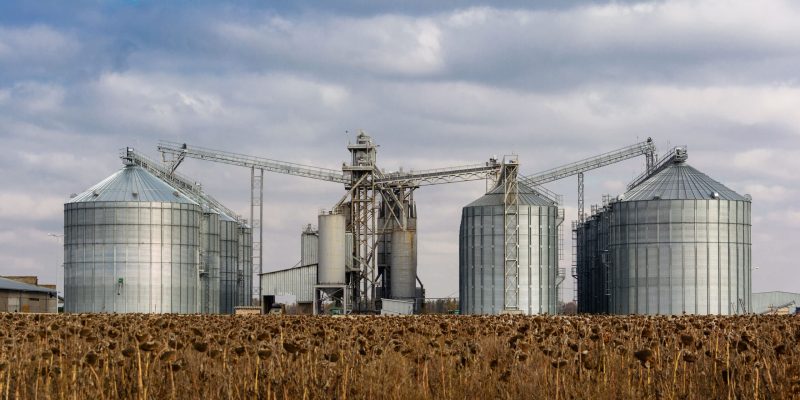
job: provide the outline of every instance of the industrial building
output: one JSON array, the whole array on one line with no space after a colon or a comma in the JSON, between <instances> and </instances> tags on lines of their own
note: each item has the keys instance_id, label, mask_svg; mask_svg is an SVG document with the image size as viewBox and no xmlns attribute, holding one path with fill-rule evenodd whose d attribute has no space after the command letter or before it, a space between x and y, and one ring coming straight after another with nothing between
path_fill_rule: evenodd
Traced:
<instances>
[{"instance_id":1,"label":"industrial building","mask_svg":"<svg viewBox=\"0 0 800 400\"><path fill-rule=\"evenodd\" d=\"M66 311L75 312L231 313L238 307L250 307L254 296L262 305L274 301L276 296L293 295L302 310L318 311L334 308L344 313L397 313L381 305L411 304L417 312L425 298L425 288L417 273L418 210L413 194L424 186L484 180L487 194L463 207L459 237L459 282L461 314L551 314L559 312L566 269L562 267L564 214L561 196L544 189L544 184L576 175L578 183L578 220L573 226L573 276L578 279L577 299L581 312L661 314L732 314L750 311L750 201L686 164L686 149L676 149L658 161L652 139L530 175L522 176L517 155L471 165L427 170L386 172L377 165L377 143L362 131L347 147L351 160L335 170L168 142L158 144L163 162L155 162L129 148L123 151L123 169L65 203L65 277ZM345 196L317 216L317 229L307 225L301 234L300 263L281 271L264 272L263 236L264 176L268 171L343 185ZM247 167L251 178L249 219L245 219L203 192L200 185L175 171L187 158ZM588 171L644 155L647 169L623 195L584 216L583 175Z\"/></svg>"},{"instance_id":2,"label":"industrial building","mask_svg":"<svg viewBox=\"0 0 800 400\"><path fill-rule=\"evenodd\" d=\"M259 275L258 298L263 304L281 295L294 295L301 305L308 304L307 288L311 287L311 303L316 311L322 303L331 304L342 312L379 313L383 299L411 301L417 310L424 297L424 288L417 274L416 206L412 193L423 186L477 180L484 180L501 186L501 176L508 176L510 181L517 177L502 171L510 169L516 171L517 165L503 165L494 159L482 164L432 170L386 172L377 166L377 145L370 136L362 132L347 147L351 159L339 171L258 157L202 148L179 143L161 142L158 147L166 161L167 169L173 171L186 159L190 158L240 166L251 170L251 187L252 265ZM301 263L289 269L264 273L261 246L263 234L263 178L266 171L325 181L344 185L345 194L340 201L318 216L318 229L316 233L304 232L301 247Z\"/></svg>"},{"instance_id":3,"label":"industrial building","mask_svg":"<svg viewBox=\"0 0 800 400\"><path fill-rule=\"evenodd\" d=\"M55 285L39 285L37 277L0 277L0 312L45 313L54 313L58 312L58 297Z\"/></svg>"},{"instance_id":4,"label":"industrial building","mask_svg":"<svg viewBox=\"0 0 800 400\"><path fill-rule=\"evenodd\" d=\"M771 291L769 292L752 293L752 313L759 314L774 314L778 315L793 314L800 314L800 293L785 292L779 291Z\"/></svg>"},{"instance_id":5,"label":"industrial building","mask_svg":"<svg viewBox=\"0 0 800 400\"><path fill-rule=\"evenodd\" d=\"M233 313L233 306L250 305L252 270L250 259L249 228L244 221L238 221L227 215L228 210L198 190L199 186L180 176L128 148L122 154L123 168L82 193L74 195L64 206L64 234L65 312L146 313Z\"/></svg>"},{"instance_id":6,"label":"industrial building","mask_svg":"<svg viewBox=\"0 0 800 400\"><path fill-rule=\"evenodd\" d=\"M301 259L298 264L290 268L261 274L260 279L261 290L267 300L262 302L262 309L266 312L271 304L275 302L277 296L294 296L294 300L301 313L311 313L314 296L314 286L318 283L317 276L319 241L319 232L309 224L303 230L301 234Z\"/></svg>"},{"instance_id":7,"label":"industrial building","mask_svg":"<svg viewBox=\"0 0 800 400\"><path fill-rule=\"evenodd\" d=\"M688 155L685 147L678 147L663 158L659 164L631 183L626 193L605 202L587 220L576 226L578 295L578 311L590 313L677 315L681 314L718 315L742 314L752 311L751 290L751 200L749 196L742 196L687 164Z\"/></svg>"}]
</instances>

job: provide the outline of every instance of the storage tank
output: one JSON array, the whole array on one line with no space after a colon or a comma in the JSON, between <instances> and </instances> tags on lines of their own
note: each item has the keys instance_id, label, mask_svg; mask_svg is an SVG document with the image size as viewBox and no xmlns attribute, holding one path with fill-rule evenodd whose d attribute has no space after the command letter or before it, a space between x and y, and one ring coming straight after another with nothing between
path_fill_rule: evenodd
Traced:
<instances>
[{"instance_id":1,"label":"storage tank","mask_svg":"<svg viewBox=\"0 0 800 400\"><path fill-rule=\"evenodd\" d=\"M319 247L318 284L345 285L345 253L346 249L345 236L345 218L344 214L337 214L330 213L319 215L318 225L319 231Z\"/></svg>"},{"instance_id":2,"label":"storage tank","mask_svg":"<svg viewBox=\"0 0 800 400\"><path fill-rule=\"evenodd\" d=\"M391 244L392 248L390 266L390 288L391 298L396 299L412 299L416 297L417 248L416 219L408 218L408 227L406 230L398 229L393 230L391 238Z\"/></svg>"},{"instance_id":3,"label":"storage tank","mask_svg":"<svg viewBox=\"0 0 800 400\"><path fill-rule=\"evenodd\" d=\"M318 231L316 230L309 223L303 230L301 236L301 266L313 265L318 263L318 256L319 240Z\"/></svg>"},{"instance_id":4,"label":"storage tank","mask_svg":"<svg viewBox=\"0 0 800 400\"><path fill-rule=\"evenodd\" d=\"M380 231L378 238L378 271L384 275L388 290L381 295L396 299L412 299L416 298L417 247L416 208L415 202L409 198L404 201L406 221L406 229L402 230L395 217L402 214L400 207L395 205L394 210L390 209L389 202L382 202L379 212L378 226Z\"/></svg>"},{"instance_id":5,"label":"storage tank","mask_svg":"<svg viewBox=\"0 0 800 400\"><path fill-rule=\"evenodd\" d=\"M739 314L750 310L751 286L751 200L740 195L687 164L685 151L680 151L664 167L620 197L613 205L610 219L611 289L611 311L617 314Z\"/></svg>"},{"instance_id":6,"label":"storage tank","mask_svg":"<svg viewBox=\"0 0 800 400\"><path fill-rule=\"evenodd\" d=\"M238 305L247 306L251 306L253 301L253 272L252 251L253 247L252 242L252 230L250 226L241 222L238 227L239 235L239 273L242 278L239 289Z\"/></svg>"},{"instance_id":7,"label":"storage tank","mask_svg":"<svg viewBox=\"0 0 800 400\"><path fill-rule=\"evenodd\" d=\"M206 314L214 314L219 313L220 299L220 217L218 212L213 210L208 210L203 213L200 229L202 265L201 266L200 297L200 308L199 312Z\"/></svg>"},{"instance_id":8,"label":"storage tank","mask_svg":"<svg viewBox=\"0 0 800 400\"><path fill-rule=\"evenodd\" d=\"M127 164L124 168L67 202L64 207L64 235L65 311L74 313L89 312L130 313L195 313L199 311L198 305L200 224L202 213L200 206L142 168Z\"/></svg>"},{"instance_id":9,"label":"storage tank","mask_svg":"<svg viewBox=\"0 0 800 400\"><path fill-rule=\"evenodd\" d=\"M239 223L232 218L224 214L220 214L220 313L228 314L232 314L235 306L239 306L239 287L241 278L238 273L239 239Z\"/></svg>"},{"instance_id":10,"label":"storage tank","mask_svg":"<svg viewBox=\"0 0 800 400\"><path fill-rule=\"evenodd\" d=\"M459 278L460 310L461 314L499 314L504 308L504 188L500 186L463 208L459 239ZM556 203L526 185L519 183L519 309L526 314L557 313L558 240L558 226L562 223Z\"/></svg>"},{"instance_id":11,"label":"storage tank","mask_svg":"<svg viewBox=\"0 0 800 400\"><path fill-rule=\"evenodd\" d=\"M577 249L577 259L578 309L578 313L609 313L610 291L608 284L610 279L608 246L610 219L611 212L609 207L605 206L596 211L582 224L577 225L576 229Z\"/></svg>"}]
</instances>

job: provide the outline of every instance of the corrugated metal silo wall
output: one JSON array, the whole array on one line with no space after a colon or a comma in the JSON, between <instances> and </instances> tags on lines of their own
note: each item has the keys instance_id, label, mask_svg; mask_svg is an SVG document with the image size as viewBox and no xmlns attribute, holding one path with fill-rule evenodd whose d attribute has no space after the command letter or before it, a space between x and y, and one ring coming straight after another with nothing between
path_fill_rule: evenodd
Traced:
<instances>
[{"instance_id":1,"label":"corrugated metal silo wall","mask_svg":"<svg viewBox=\"0 0 800 400\"><path fill-rule=\"evenodd\" d=\"M316 264L318 263L318 256L319 238L317 232L303 232L301 235L301 266Z\"/></svg>"},{"instance_id":2,"label":"corrugated metal silo wall","mask_svg":"<svg viewBox=\"0 0 800 400\"><path fill-rule=\"evenodd\" d=\"M390 288L391 298L396 299L412 299L416 297L417 246L416 218L408 218L407 226L407 230L395 229L391 235L391 245L392 247L390 259Z\"/></svg>"},{"instance_id":3,"label":"corrugated metal silo wall","mask_svg":"<svg viewBox=\"0 0 800 400\"><path fill-rule=\"evenodd\" d=\"M619 314L737 314L750 310L751 274L751 203L746 201L713 200L671 200L625 201L614 203L611 224L610 250L612 261L612 312Z\"/></svg>"},{"instance_id":4,"label":"corrugated metal silo wall","mask_svg":"<svg viewBox=\"0 0 800 400\"><path fill-rule=\"evenodd\" d=\"M577 260L578 274L578 311L582 313L600 314L609 312L609 294L607 287L609 277L608 246L610 211L602 209L578 226Z\"/></svg>"},{"instance_id":5,"label":"corrugated metal silo wall","mask_svg":"<svg viewBox=\"0 0 800 400\"><path fill-rule=\"evenodd\" d=\"M601 210L579 225L577 237L578 297L579 297L578 310L582 313L609 313L609 293L606 288L609 277L608 260L608 246L610 211Z\"/></svg>"},{"instance_id":6,"label":"corrugated metal silo wall","mask_svg":"<svg viewBox=\"0 0 800 400\"><path fill-rule=\"evenodd\" d=\"M230 220L221 220L220 225L220 279L221 283L220 290L220 313L228 314L232 314L239 298L238 290L239 286L238 266L239 246L239 239L238 222Z\"/></svg>"},{"instance_id":7,"label":"corrugated metal silo wall","mask_svg":"<svg viewBox=\"0 0 800 400\"><path fill-rule=\"evenodd\" d=\"M504 309L504 226L502 206L473 206L463 208L459 239L459 269L460 311L464 314L498 314ZM555 285L558 268L558 208L554 206L525 206L521 205L519 209L520 215L520 228L519 307L526 314L557 313L557 293Z\"/></svg>"},{"instance_id":8,"label":"corrugated metal silo wall","mask_svg":"<svg viewBox=\"0 0 800 400\"><path fill-rule=\"evenodd\" d=\"M588 261L590 252L587 249L587 240L588 222L584 222L577 225L576 232L576 259L578 294L578 299L577 308L579 313L588 313L591 308L590 304L592 297L590 290L588 269L590 268Z\"/></svg>"},{"instance_id":9,"label":"corrugated metal silo wall","mask_svg":"<svg viewBox=\"0 0 800 400\"><path fill-rule=\"evenodd\" d=\"M201 276L200 287L200 313L212 314L219 313L220 277L220 227L219 214L213 213L204 213L201 222L200 230L202 259L202 268L205 272L204 276Z\"/></svg>"},{"instance_id":10,"label":"corrugated metal silo wall","mask_svg":"<svg viewBox=\"0 0 800 400\"><path fill-rule=\"evenodd\" d=\"M252 253L253 249L252 242L252 231L250 227L241 224L238 226L239 238L239 255L238 260L239 264L238 271L238 275L242 278L238 288L238 305L247 306L252 305L253 299L253 272Z\"/></svg>"},{"instance_id":11,"label":"corrugated metal silo wall","mask_svg":"<svg viewBox=\"0 0 800 400\"><path fill-rule=\"evenodd\" d=\"M377 264L379 272L383 274L383 282L387 284L390 280L389 276L390 272L389 268L391 259L392 243L391 241L393 225L390 220L388 226L386 223L386 212L386 206L382 204L381 209L381 214L378 220L378 225L379 233L377 238L378 242L377 249ZM387 286L384 293L388 293L388 288Z\"/></svg>"},{"instance_id":12,"label":"corrugated metal silo wall","mask_svg":"<svg viewBox=\"0 0 800 400\"><path fill-rule=\"evenodd\" d=\"M65 252L64 260L65 276L65 312L152 313L198 313L198 276L201 209L198 205L160 202L121 202L86 202L65 204L64 214Z\"/></svg>"}]
</instances>

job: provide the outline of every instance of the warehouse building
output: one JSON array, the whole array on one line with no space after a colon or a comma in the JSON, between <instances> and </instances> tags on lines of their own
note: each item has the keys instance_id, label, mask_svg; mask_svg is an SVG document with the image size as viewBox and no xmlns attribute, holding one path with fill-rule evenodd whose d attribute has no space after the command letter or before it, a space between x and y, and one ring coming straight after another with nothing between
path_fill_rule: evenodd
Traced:
<instances>
[{"instance_id":1,"label":"warehouse building","mask_svg":"<svg viewBox=\"0 0 800 400\"><path fill-rule=\"evenodd\" d=\"M37 277L0 277L0 312L44 313L56 313L58 309L58 299L57 292L54 285L39 286Z\"/></svg>"},{"instance_id":2,"label":"warehouse building","mask_svg":"<svg viewBox=\"0 0 800 400\"><path fill-rule=\"evenodd\" d=\"M780 315L791 314L796 314L800 308L800 293L795 293L779 291L772 291L768 292L752 293L752 312L756 314L776 314Z\"/></svg>"}]
</instances>

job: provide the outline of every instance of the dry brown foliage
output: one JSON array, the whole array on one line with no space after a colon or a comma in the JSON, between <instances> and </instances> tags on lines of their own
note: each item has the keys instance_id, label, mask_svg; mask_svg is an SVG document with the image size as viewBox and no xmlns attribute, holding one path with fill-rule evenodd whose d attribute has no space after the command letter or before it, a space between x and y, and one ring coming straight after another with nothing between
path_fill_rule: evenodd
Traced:
<instances>
[{"instance_id":1,"label":"dry brown foliage","mask_svg":"<svg viewBox=\"0 0 800 400\"><path fill-rule=\"evenodd\" d=\"M665 399L800 398L800 353L796 344L800 336L800 318L785 316L700 317L514 316L445 316L379 317L111 315L38 315L0 314L0 399L197 399L330 399L475 399L479 398L596 399L647 398Z\"/></svg>"}]
</instances>

